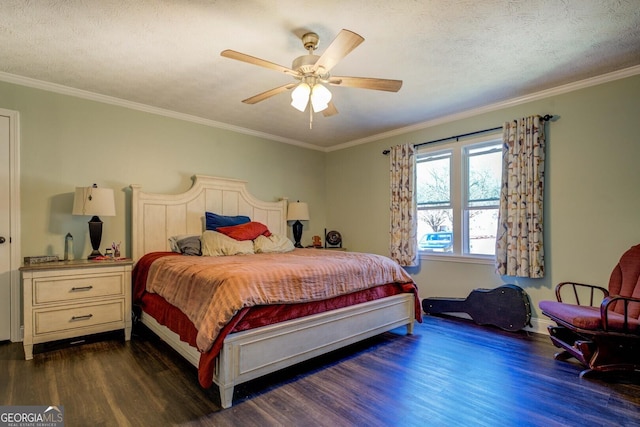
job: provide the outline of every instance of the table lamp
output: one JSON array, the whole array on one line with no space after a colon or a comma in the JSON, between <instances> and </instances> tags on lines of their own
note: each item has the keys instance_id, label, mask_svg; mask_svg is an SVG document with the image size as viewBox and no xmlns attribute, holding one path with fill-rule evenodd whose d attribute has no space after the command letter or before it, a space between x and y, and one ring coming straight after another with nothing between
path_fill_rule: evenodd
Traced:
<instances>
[{"instance_id":1,"label":"table lamp","mask_svg":"<svg viewBox=\"0 0 640 427\"><path fill-rule=\"evenodd\" d=\"M303 224L299 221L309 220L309 214L308 207L307 203L301 202L295 202L289 203L287 213L287 221L295 221L292 227L293 231L293 235L295 240L294 246L298 248L302 248L303 247L300 242L302 234Z\"/></svg>"},{"instance_id":2,"label":"table lamp","mask_svg":"<svg viewBox=\"0 0 640 427\"><path fill-rule=\"evenodd\" d=\"M98 216L115 216L115 208L114 193L113 189L102 188L98 188L96 184L90 187L76 187L72 215L80 215L93 216L88 223L91 244L93 250L87 259L93 259L102 255L99 250L102 234L102 222Z\"/></svg>"}]
</instances>

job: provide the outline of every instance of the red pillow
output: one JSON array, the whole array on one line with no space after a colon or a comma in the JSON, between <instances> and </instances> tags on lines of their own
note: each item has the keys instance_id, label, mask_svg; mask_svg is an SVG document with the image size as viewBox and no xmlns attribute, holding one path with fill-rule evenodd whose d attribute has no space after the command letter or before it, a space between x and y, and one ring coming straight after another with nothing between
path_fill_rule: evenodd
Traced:
<instances>
[{"instance_id":1,"label":"red pillow","mask_svg":"<svg viewBox=\"0 0 640 427\"><path fill-rule=\"evenodd\" d=\"M268 238L271 234L266 225L258 222L249 222L247 223L233 226L219 227L215 230L238 241L253 240L262 235Z\"/></svg>"}]
</instances>

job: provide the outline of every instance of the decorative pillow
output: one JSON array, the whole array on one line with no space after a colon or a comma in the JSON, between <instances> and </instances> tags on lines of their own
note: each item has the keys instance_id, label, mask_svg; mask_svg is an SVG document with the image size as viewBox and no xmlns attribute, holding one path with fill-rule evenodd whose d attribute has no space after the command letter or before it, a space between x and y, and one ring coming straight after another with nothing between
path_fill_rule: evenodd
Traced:
<instances>
[{"instance_id":1,"label":"decorative pillow","mask_svg":"<svg viewBox=\"0 0 640 427\"><path fill-rule=\"evenodd\" d=\"M220 215L210 212L206 212L205 214L206 230L215 230L219 227L224 227L238 225L250 222L250 218L247 216L226 216Z\"/></svg>"},{"instance_id":2,"label":"decorative pillow","mask_svg":"<svg viewBox=\"0 0 640 427\"><path fill-rule=\"evenodd\" d=\"M218 227L215 231L226 235L236 240L244 241L245 240L253 240L262 235L267 237L271 235L271 234L266 225L259 222L247 222L249 223L226 227Z\"/></svg>"},{"instance_id":3,"label":"decorative pillow","mask_svg":"<svg viewBox=\"0 0 640 427\"><path fill-rule=\"evenodd\" d=\"M201 255L201 248L200 235L191 235L185 234L183 235L172 236L168 239L170 247L173 252L181 253L187 255L193 255L197 256Z\"/></svg>"},{"instance_id":4,"label":"decorative pillow","mask_svg":"<svg viewBox=\"0 0 640 427\"><path fill-rule=\"evenodd\" d=\"M178 240L177 243L180 252L184 255L197 256L201 256L201 243L200 236L190 236L183 239Z\"/></svg>"},{"instance_id":5,"label":"decorative pillow","mask_svg":"<svg viewBox=\"0 0 640 427\"><path fill-rule=\"evenodd\" d=\"M245 241L238 241L223 234L212 230L208 230L203 233L201 240L203 256L222 256L244 254L254 254L253 242L249 240Z\"/></svg>"},{"instance_id":6,"label":"decorative pillow","mask_svg":"<svg viewBox=\"0 0 640 427\"><path fill-rule=\"evenodd\" d=\"M292 242L285 236L275 234L271 234L270 236L259 235L253 242L254 246L255 253L281 253L293 251L295 248Z\"/></svg>"}]
</instances>

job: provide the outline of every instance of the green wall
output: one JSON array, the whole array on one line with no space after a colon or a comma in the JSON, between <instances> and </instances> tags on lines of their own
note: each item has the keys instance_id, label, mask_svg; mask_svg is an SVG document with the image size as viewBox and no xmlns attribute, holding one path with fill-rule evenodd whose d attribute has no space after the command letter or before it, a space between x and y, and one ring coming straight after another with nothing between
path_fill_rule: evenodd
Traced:
<instances>
[{"instance_id":1,"label":"green wall","mask_svg":"<svg viewBox=\"0 0 640 427\"><path fill-rule=\"evenodd\" d=\"M384 148L403 143L417 143L499 126L505 121L532 114L553 114L558 119L547 124L547 150L545 227L546 278L536 280L501 277L495 274L493 265L425 260L412 273L422 296L465 297L475 288L491 288L504 283L517 283L530 294L535 318L540 316L537 304L542 299L554 299L554 284L567 280L607 285L610 272L622 253L640 240L640 76L634 76L623 79L511 107L373 142L327 153L327 192L331 201L326 222L342 232L346 246L353 250L389 254L389 226L389 158L380 153Z\"/></svg>"},{"instance_id":2,"label":"green wall","mask_svg":"<svg viewBox=\"0 0 640 427\"><path fill-rule=\"evenodd\" d=\"M423 298L429 296L465 297L474 288L490 288L505 283L517 283L530 294L534 313L534 329L542 330L536 302L552 298L555 284L565 279L606 285L609 273L623 251L640 241L640 167L636 164L640 158L640 75L607 83L348 148L325 153L141 111L12 84L0 82L0 108L19 111L21 127L21 251L23 255L62 254L67 231L74 235L76 257L85 257L89 251L87 218L71 216L74 187L95 184L116 189L116 217L104 218L103 247L112 241L122 241L126 255L130 253L129 197L128 186L133 182L152 192L181 192L189 188L194 173L248 180L251 193L264 200L275 200L280 197L309 202L311 220L305 225L303 244L310 244L312 234L322 234L324 228L340 230L347 249L388 254L389 159L380 151L398 143L417 143L501 125L506 120L532 114L554 114L558 120L547 125L546 232L547 273L545 279L531 280L496 276L493 265L462 262L422 260L419 268L411 271Z\"/></svg>"},{"instance_id":3,"label":"green wall","mask_svg":"<svg viewBox=\"0 0 640 427\"><path fill-rule=\"evenodd\" d=\"M124 253L130 255L130 184L140 184L144 191L178 193L189 189L192 175L201 174L247 180L250 193L264 200L276 200L283 196L308 202L311 220L305 227L302 244L310 244L312 234L322 234L325 221L325 199L324 152L317 151L131 109L21 86L0 82L0 108L18 111L20 115L21 241L22 256L50 254L63 255L65 235L69 232L74 236L74 251L77 258L86 257L90 251L87 222L89 218L71 215L74 187L94 184L115 189L116 198L116 216L102 218L104 225L102 249L112 242L122 242Z\"/></svg>"}]
</instances>

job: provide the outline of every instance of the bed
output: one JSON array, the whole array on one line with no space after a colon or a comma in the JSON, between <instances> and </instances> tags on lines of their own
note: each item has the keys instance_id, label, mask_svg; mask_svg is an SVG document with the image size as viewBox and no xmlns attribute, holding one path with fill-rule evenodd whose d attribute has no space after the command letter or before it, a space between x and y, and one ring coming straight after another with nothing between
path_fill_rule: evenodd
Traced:
<instances>
[{"instance_id":1,"label":"bed","mask_svg":"<svg viewBox=\"0 0 640 427\"><path fill-rule=\"evenodd\" d=\"M134 304L142 308L139 320L198 369L198 379L203 387L218 385L222 408L228 408L232 406L234 386L359 341L405 325L407 334L413 334L413 321L422 319L415 285L403 271L404 279L394 271L388 283L361 287L348 293L332 294L292 303L278 300L273 303L258 302L239 306L227 323L213 323L220 326L202 326L201 319L172 299L172 294L163 295L154 288L154 280L172 282L163 268L206 270L199 264L228 262L230 267L233 260L254 263L263 256L287 256L298 259L319 258L328 264L347 262L348 257L362 265L361 256L383 257L318 249L297 249L285 254L236 255L229 257L189 257L170 250L170 237L202 234L205 227L205 212L214 212L220 215L249 217L252 223L264 224L272 236L287 236L286 214L287 199L269 202L259 200L249 193L245 181L196 175L191 188L182 194L160 194L143 192L141 186L132 184L132 256L136 264L134 270ZM191 283L181 278L181 293ZM210 341L202 337L211 332Z\"/></svg>"}]
</instances>

